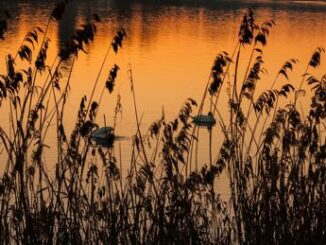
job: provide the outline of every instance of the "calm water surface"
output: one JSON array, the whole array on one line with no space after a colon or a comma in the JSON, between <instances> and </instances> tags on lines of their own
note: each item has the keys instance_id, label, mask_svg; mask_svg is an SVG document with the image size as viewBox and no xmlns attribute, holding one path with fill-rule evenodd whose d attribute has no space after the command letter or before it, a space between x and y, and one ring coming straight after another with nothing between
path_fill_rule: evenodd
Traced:
<instances>
[{"instance_id":1,"label":"calm water surface","mask_svg":"<svg viewBox=\"0 0 326 245\"><path fill-rule=\"evenodd\" d=\"M117 134L128 137L135 135L136 127L128 74L129 65L132 66L139 112L142 117L142 129L146 130L152 121L160 118L163 106L167 119L173 119L186 98L191 97L199 101L205 86L212 63L217 53L224 51L231 53L235 47L238 29L242 16L253 1L221 1L217 0L199 1L188 1L176 4L142 3L130 3L125 1L95 0L74 0L67 14L60 25L52 24L49 29L50 45L50 52L48 63L52 63L56 53L79 25L91 18L93 13L98 13L103 21L99 24L95 41L88 49L88 55L81 54L73 71L71 89L65 121L68 132L73 127L81 96L89 95L105 53L118 26L125 28L128 36L124 44L123 50L117 55L112 54L101 79L103 85L111 66L116 62L121 68L113 95L106 94L98 118L98 123L103 125L103 114L111 125L117 94L121 93L123 109L122 117L118 119ZM255 1L259 23L272 18L277 24L270 36L268 45L264 52L265 67L269 70L264 79L265 84L260 84L260 90L266 88L285 60L296 57L300 61L290 79L297 85L303 71L314 49L319 46L326 46L326 3L322 1ZM10 10L14 17L9 26L9 31L5 41L0 42L1 72L4 72L4 57L9 53L15 53L25 34L35 26L45 27L49 13L53 5L53 1L2 1L0 7ZM206 141L208 137L206 130L202 130L201 137L204 143L199 147L200 162L208 162L208 154ZM130 140L120 141L123 154L123 162L130 159L131 145ZM0 116L1 127L8 127L9 119L4 108ZM51 148L45 159L51 169L56 156ZM48 142L50 146L54 139L54 133L49 133ZM220 144L217 131L213 146ZM222 113L227 113L227 109L221 108ZM326 71L325 66L320 69ZM225 103L222 98L222 107Z\"/></svg>"}]
</instances>

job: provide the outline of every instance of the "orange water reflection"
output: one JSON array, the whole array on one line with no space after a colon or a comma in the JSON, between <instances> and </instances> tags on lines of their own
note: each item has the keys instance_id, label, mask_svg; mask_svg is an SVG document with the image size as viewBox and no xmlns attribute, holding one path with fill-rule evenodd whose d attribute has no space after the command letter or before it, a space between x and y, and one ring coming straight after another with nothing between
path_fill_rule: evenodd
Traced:
<instances>
[{"instance_id":1,"label":"orange water reflection","mask_svg":"<svg viewBox=\"0 0 326 245\"><path fill-rule=\"evenodd\" d=\"M206 83L211 65L217 53L224 51L232 53L236 43L238 26L248 5L244 0L236 3L214 4L210 1L208 5L187 5L117 4L104 1L84 1L74 1L69 13L60 25L52 24L49 29L50 49L48 63L52 63L58 50L79 25L91 17L92 13L98 13L102 18L95 41L89 47L88 54L81 54L73 71L70 98L65 119L67 130L71 130L74 124L81 97L90 93L106 51L117 28L124 27L128 35L122 51L117 55L112 54L101 77L101 84L97 92L98 98L109 70L115 62L121 67L114 94L106 94L99 112L98 123L103 124L102 114L105 114L109 124L112 123L112 116L118 92L122 96L123 113L122 118L118 120L117 134L130 137L135 133L136 128L128 74L129 63L132 65L139 112L142 116L142 127L145 131L151 122L159 118L163 107L167 118L171 119L177 115L179 109L186 98L191 97L199 101ZM294 85L297 85L311 55L315 48L326 44L326 6L322 4L266 1L257 7L258 21L274 19L278 25L272 30L268 44L264 51L265 68L269 71L258 86L259 91L266 89L285 60L296 57L300 61L290 78ZM35 26L44 27L51 6L45 2L23 1L19 3L8 5L12 9L19 9L11 26L6 41L0 43L1 59L8 53L15 53L26 32ZM202 162L208 162L207 146L203 144L200 148L199 153ZM131 141L122 141L121 146L124 152L131 152ZM227 96L223 96L220 106L222 113L227 113L226 104ZM5 127L8 120L6 113L0 113L1 126ZM46 161L53 162L55 155L48 154ZM51 133L48 140L50 146L55 136ZM123 154L124 161L130 160L130 154ZM214 146L219 144L220 137L215 137ZM201 134L204 141L208 136L206 131ZM326 71L324 64L317 73ZM4 72L2 64L0 70ZM247 52L244 57L248 57ZM308 101L306 97L304 103Z\"/></svg>"}]
</instances>

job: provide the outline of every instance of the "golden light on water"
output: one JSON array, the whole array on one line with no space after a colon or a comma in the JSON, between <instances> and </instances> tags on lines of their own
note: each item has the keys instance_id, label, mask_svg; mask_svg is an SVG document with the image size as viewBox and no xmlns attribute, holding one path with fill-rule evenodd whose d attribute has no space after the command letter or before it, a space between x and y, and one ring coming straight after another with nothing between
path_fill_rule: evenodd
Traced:
<instances>
[{"instance_id":1,"label":"golden light on water","mask_svg":"<svg viewBox=\"0 0 326 245\"><path fill-rule=\"evenodd\" d=\"M101 90L109 71L115 62L120 68L115 91L112 95L106 94L99 112L98 123L103 125L103 113L111 125L117 94L121 94L123 110L122 118L118 120L117 134L129 137L135 134L136 128L130 88L128 71L130 64L133 70L138 107L142 120L141 125L145 131L152 121L160 118L163 108L168 120L176 116L183 102L190 96L200 102L214 58L219 52L226 51L231 55L235 47L240 20L248 5L231 6L194 6L144 5L118 6L101 3L90 6L86 1L79 4L74 3L71 14L63 19L63 23L59 25L52 23L49 29L50 44L48 62L52 63L60 47L72 34L77 27L91 17L91 13L98 13L102 19L94 43L90 44L87 54L80 54L73 70L71 87L65 120L67 131L73 128L81 97L85 95L89 96L105 54L113 36L118 27L125 27L127 34L127 38L120 53L116 55L112 53L102 74L95 98L99 97ZM314 49L326 44L326 28L325 5L294 4L258 4L257 18L260 23L272 19L277 23L271 31L267 46L263 48L266 73L258 85L258 92L268 88L281 66L287 59L294 58L300 60L289 77L293 86L297 86ZM5 42L0 43L2 65L6 54L16 52L26 33L36 26L44 27L51 6L42 5L36 6L27 3L17 6L22 10L15 16L16 24L11 26ZM219 104L222 114L227 112L227 98L226 91ZM200 156L204 162L208 162L207 146L203 145L200 149ZM131 141L121 141L122 148L127 152L131 151ZM245 64L250 52L250 47L242 55L241 64ZM8 116L2 113L1 122L8 123ZM320 76L325 70L325 64L315 73ZM302 102L304 107L310 102L307 95ZM213 145L220 144L216 136ZM56 158L50 154L48 162ZM125 154L126 161L130 158L130 154ZM49 141L56 137L50 134ZM287 81L280 79L281 83ZM243 69L247 66L240 65ZM203 132L204 137L208 136Z\"/></svg>"}]
</instances>

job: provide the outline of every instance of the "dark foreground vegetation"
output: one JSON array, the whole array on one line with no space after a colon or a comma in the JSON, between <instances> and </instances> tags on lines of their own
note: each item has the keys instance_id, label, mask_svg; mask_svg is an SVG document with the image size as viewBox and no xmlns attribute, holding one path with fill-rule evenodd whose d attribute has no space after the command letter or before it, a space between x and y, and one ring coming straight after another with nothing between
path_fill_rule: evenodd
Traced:
<instances>
[{"instance_id":1,"label":"dark foreground vegetation","mask_svg":"<svg viewBox=\"0 0 326 245\"><path fill-rule=\"evenodd\" d=\"M63 122L66 103L70 88L70 75L77 57L94 38L99 17L95 15L92 21L81 26L50 66L46 63L47 53L50 44L47 35L48 26L60 21L68 1L55 6L45 29L37 27L27 34L17 53L6 57L7 73L0 76L0 103L9 108L10 132L0 127L0 142L3 173L0 179L0 244L226 244L323 244L326 240L326 146L325 141L326 91L326 75L320 78L313 75L322 60L324 51L321 47L314 52L297 88L290 81L290 74L298 60L292 59L286 61L265 92L257 95L256 86L260 81L263 72L263 50L274 22L269 20L260 25L256 23L254 10L248 10L240 26L238 42L232 55L224 52L218 55L213 65L207 87L198 111L202 113L208 107L217 120L222 143L215 161L211 160L207 166L194 160L198 132L198 128L191 124L191 117L197 105L194 100L188 99L180 110L179 117L169 122L163 117L152 124L147 133L141 133L135 102L135 113L138 129L133 138L132 160L128 163L118 161L120 157L113 154L112 148L94 147L91 138L102 97L107 96L113 91L119 68L115 66L109 71L107 82L96 80L91 94L82 98L74 130L67 136ZM49 173L44 162L45 141L51 122L56 125L57 139L55 173ZM113 39L98 73L106 72L105 61L110 55L119 51L126 34L121 28ZM230 185L230 201L222 200L214 185L222 173L227 173ZM304 87L310 87L312 92L309 109L306 115L298 109ZM222 118L219 109L219 99L223 87L227 87L229 111L228 116ZM0 24L0 38L4 39L12 17L7 13L2 13ZM244 75L239 76L239 62L245 48L250 50ZM121 179L121 164L130 165L127 178ZM68 76L61 75L68 60L70 64ZM132 74L130 70L130 81L133 86ZM120 107L119 102L116 108L117 114ZM22 65L17 67L18 59ZM95 157L101 161L94 162Z\"/></svg>"}]
</instances>

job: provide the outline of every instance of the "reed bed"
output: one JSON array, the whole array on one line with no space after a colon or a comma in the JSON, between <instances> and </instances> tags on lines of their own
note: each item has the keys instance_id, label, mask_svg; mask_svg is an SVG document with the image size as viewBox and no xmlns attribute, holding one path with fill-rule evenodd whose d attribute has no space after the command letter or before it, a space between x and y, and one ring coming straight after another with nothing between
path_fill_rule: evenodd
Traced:
<instances>
[{"instance_id":1,"label":"reed bed","mask_svg":"<svg viewBox=\"0 0 326 245\"><path fill-rule=\"evenodd\" d=\"M53 65L46 64L49 45L47 31L50 25L61 20L69 1L56 4L45 28L37 27L27 34L16 54L6 57L7 73L0 76L0 102L10 108L10 133L0 127L0 148L7 161L1 163L5 170L0 179L0 244L286 244L323 244L326 240L326 153L325 130L326 102L326 74L320 78L313 75L322 61L324 49L317 48L303 73L301 82L296 89L290 79L290 73L298 61L294 59L287 60L277 74L269 89L257 96L256 87L264 72L263 52L269 33L275 24L272 20L257 25L254 9L249 9L244 16L239 29L238 42L232 55L224 52L216 56L203 98L199 105L191 98L187 99L181 109L178 117L168 122L163 114L161 119L154 121L145 134L140 127L132 70L129 71L134 103L137 130L132 141L132 159L129 163L121 162L121 156L116 156L111 148L94 146L90 137L96 126L97 112L103 96L112 93L119 70L117 64L110 68L105 67L106 61L113 52L118 53L126 36L124 29L118 30L107 50L91 94L82 98L74 129L67 135L63 121L66 103L69 97L71 73L78 55L95 38L96 24L101 20L96 14L89 23L84 23L57 56ZM203 113L207 108L217 119L223 143L219 149L213 149L217 154L208 165L193 163L194 152L198 143L198 127L192 124L192 116ZM44 160L45 141L51 122L56 126L56 153L55 174L48 173ZM230 186L230 198L226 202L215 189L215 182L223 173L227 173ZM311 87L312 95L307 115L298 110L304 85ZM0 38L5 39L7 26L11 20L11 15L5 12L0 22ZM219 109L219 96L228 96L229 114L223 118ZM245 74L240 75L239 62L241 58L247 59ZM123 180L121 176L122 164L129 165L128 176ZM62 77L62 70L66 61L71 63L67 77ZM250 49L250 57L242 57L244 49ZM102 73L108 73L107 81L99 81ZM22 61L22 68L15 64L18 59ZM118 102L115 112L119 113L121 106ZM288 83L279 84L284 78ZM226 86L228 93L221 93Z\"/></svg>"}]
</instances>

